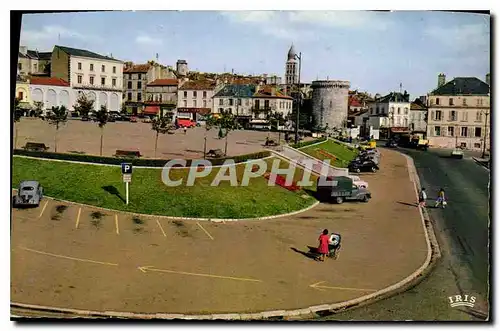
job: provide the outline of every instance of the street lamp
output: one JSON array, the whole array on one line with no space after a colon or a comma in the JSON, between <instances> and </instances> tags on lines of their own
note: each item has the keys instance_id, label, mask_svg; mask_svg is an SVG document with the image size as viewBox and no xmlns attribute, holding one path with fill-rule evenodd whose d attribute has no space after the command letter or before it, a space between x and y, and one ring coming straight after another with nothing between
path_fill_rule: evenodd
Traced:
<instances>
[{"instance_id":1,"label":"street lamp","mask_svg":"<svg viewBox=\"0 0 500 331\"><path fill-rule=\"evenodd\" d=\"M297 144L299 140L299 115L300 111L301 95L300 85L301 65L301 51L298 56L296 53L293 57L299 61L298 83L298 93L297 112L296 116L295 135L295 144Z\"/></svg>"}]
</instances>

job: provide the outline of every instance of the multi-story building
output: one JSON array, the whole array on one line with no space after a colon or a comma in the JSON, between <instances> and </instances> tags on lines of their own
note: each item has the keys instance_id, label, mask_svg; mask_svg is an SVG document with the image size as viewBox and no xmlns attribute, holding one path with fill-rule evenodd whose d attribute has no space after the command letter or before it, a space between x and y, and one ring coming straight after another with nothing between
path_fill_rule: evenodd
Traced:
<instances>
[{"instance_id":1,"label":"multi-story building","mask_svg":"<svg viewBox=\"0 0 500 331\"><path fill-rule=\"evenodd\" d=\"M52 107L63 106L69 110L74 106L76 99L75 91L71 88L69 82L66 81L60 78L50 77L32 77L30 81L30 89L31 97L33 102L43 102L43 110L50 110Z\"/></svg>"},{"instance_id":2,"label":"multi-story building","mask_svg":"<svg viewBox=\"0 0 500 331\"><path fill-rule=\"evenodd\" d=\"M410 130L412 134L426 135L427 131L427 118L428 110L425 104L420 100L422 99L418 98L413 102L411 103L410 108Z\"/></svg>"},{"instance_id":3,"label":"multi-story building","mask_svg":"<svg viewBox=\"0 0 500 331\"><path fill-rule=\"evenodd\" d=\"M268 116L273 113L280 113L284 119L288 119L292 111L293 103L293 98L282 93L273 86L258 86L252 98L253 105L252 112L252 118L250 121L250 125L254 125L269 124Z\"/></svg>"},{"instance_id":4,"label":"multi-story building","mask_svg":"<svg viewBox=\"0 0 500 331\"><path fill-rule=\"evenodd\" d=\"M146 94L146 88L148 84L158 79L176 79L176 76L172 69L162 65L153 61L150 61L145 64L134 64L131 62L126 62L124 65L123 78L124 102L127 112L131 113L135 115L144 111L145 103L147 101Z\"/></svg>"},{"instance_id":5,"label":"multi-story building","mask_svg":"<svg viewBox=\"0 0 500 331\"><path fill-rule=\"evenodd\" d=\"M369 112L369 117L379 118L372 121L368 120L371 124L375 124L374 129L380 129L381 136L385 137L389 137L395 134L406 134L410 132L410 97L406 90L404 93L396 92L392 92L382 97L376 98L374 102L368 104Z\"/></svg>"},{"instance_id":6,"label":"multi-story building","mask_svg":"<svg viewBox=\"0 0 500 331\"><path fill-rule=\"evenodd\" d=\"M195 81L188 81L179 86L177 100L177 118L189 119L194 120L198 120L203 116L211 113L212 107L212 99L214 95L214 91L216 90L216 82L212 80L199 80Z\"/></svg>"},{"instance_id":7,"label":"multi-story building","mask_svg":"<svg viewBox=\"0 0 500 331\"><path fill-rule=\"evenodd\" d=\"M236 116L238 122L244 126L251 125L255 125L268 124L268 115L273 112L278 112L282 113L283 117L287 117L291 113L293 100L292 98L283 94L273 86L243 85L226 85L219 91L214 94L213 113L219 113L228 112Z\"/></svg>"},{"instance_id":8,"label":"multi-story building","mask_svg":"<svg viewBox=\"0 0 500 331\"><path fill-rule=\"evenodd\" d=\"M153 115L168 116L173 119L175 107L177 103L178 81L177 79L157 79L147 84L146 89L146 98L144 102L145 107L143 113L147 115Z\"/></svg>"},{"instance_id":9,"label":"multi-story building","mask_svg":"<svg viewBox=\"0 0 500 331\"><path fill-rule=\"evenodd\" d=\"M18 56L18 74L22 76L33 75L50 75L50 64L52 52L39 52L36 50L28 50L26 46L20 46Z\"/></svg>"},{"instance_id":10,"label":"multi-story building","mask_svg":"<svg viewBox=\"0 0 500 331\"><path fill-rule=\"evenodd\" d=\"M486 83L475 77L457 77L446 83L444 74L440 74L438 81L438 87L428 94L428 110L427 137L431 146L451 148L458 146L468 149L475 150L482 150L486 141L486 149L490 148L489 138L490 122L490 86ZM489 82L489 74L485 79Z\"/></svg>"},{"instance_id":11,"label":"multi-story building","mask_svg":"<svg viewBox=\"0 0 500 331\"><path fill-rule=\"evenodd\" d=\"M29 86L29 80L18 75L16 81L16 85L15 96L19 101L19 105L18 105L20 109L27 110L31 108L31 96Z\"/></svg>"},{"instance_id":12,"label":"multi-story building","mask_svg":"<svg viewBox=\"0 0 500 331\"><path fill-rule=\"evenodd\" d=\"M84 93L89 98L94 101L94 109L97 110L103 105L107 106L108 111L120 111L122 97L123 81L123 62L114 58L102 55L85 50L56 45L53 50L51 61L51 77L59 78L68 82L77 95Z\"/></svg>"}]
</instances>

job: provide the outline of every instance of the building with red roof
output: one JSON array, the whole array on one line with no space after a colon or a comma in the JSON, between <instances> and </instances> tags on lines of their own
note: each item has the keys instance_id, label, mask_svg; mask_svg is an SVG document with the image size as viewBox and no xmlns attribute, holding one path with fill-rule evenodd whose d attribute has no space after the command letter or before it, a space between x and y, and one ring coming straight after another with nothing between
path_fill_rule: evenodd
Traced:
<instances>
[{"instance_id":1,"label":"building with red roof","mask_svg":"<svg viewBox=\"0 0 500 331\"><path fill-rule=\"evenodd\" d=\"M71 87L69 82L61 78L55 77L44 77L32 76L29 80L29 87L32 102L43 102L43 110L49 110L55 106L65 106L68 110L72 110L77 98L77 92Z\"/></svg>"}]
</instances>

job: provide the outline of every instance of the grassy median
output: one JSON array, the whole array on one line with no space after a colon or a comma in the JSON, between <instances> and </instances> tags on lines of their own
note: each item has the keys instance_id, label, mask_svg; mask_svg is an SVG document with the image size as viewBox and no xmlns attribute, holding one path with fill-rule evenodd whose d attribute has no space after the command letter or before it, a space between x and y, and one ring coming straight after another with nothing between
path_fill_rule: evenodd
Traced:
<instances>
[{"instance_id":1,"label":"grassy median","mask_svg":"<svg viewBox=\"0 0 500 331\"><path fill-rule=\"evenodd\" d=\"M170 176L172 180L184 178L183 184L176 187L167 187L161 180L161 169L134 169L130 189L130 205L125 205L125 185L122 181L121 167L80 164L13 157L13 184L15 189L21 180L36 180L40 182L47 196L107 208L148 214L185 217L242 218L259 217L286 213L302 209L313 204L316 201L302 190L293 192L279 186L268 186L267 180L262 177L250 179L249 185L233 187L225 180L215 187L210 185L220 169L216 168L206 177L197 179L194 186L189 187L185 185L188 174L188 169L173 169ZM236 166L237 179L240 184L245 164ZM302 177L302 171L297 169L294 177L295 181ZM282 161L279 168L287 168L289 164ZM267 164L271 164L273 159L266 159Z\"/></svg>"},{"instance_id":2,"label":"grassy median","mask_svg":"<svg viewBox=\"0 0 500 331\"><path fill-rule=\"evenodd\" d=\"M355 158L358 153L355 149L351 149L342 143L329 139L325 141L325 142L311 146L300 148L301 151L316 158L320 160L331 159L330 154L335 156L335 160L331 160L330 164L336 167L344 168L348 167L349 162Z\"/></svg>"}]
</instances>

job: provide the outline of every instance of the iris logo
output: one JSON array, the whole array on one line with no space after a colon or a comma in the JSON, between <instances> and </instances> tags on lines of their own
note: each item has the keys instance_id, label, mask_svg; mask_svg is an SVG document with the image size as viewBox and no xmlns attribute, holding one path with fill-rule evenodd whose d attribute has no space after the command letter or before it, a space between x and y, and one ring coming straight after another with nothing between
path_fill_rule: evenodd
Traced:
<instances>
[{"instance_id":1,"label":"iris logo","mask_svg":"<svg viewBox=\"0 0 500 331\"><path fill-rule=\"evenodd\" d=\"M475 301L476 301L476 297L467 295L454 295L456 296L452 296L448 297L449 301L451 307L457 307L461 306L474 307Z\"/></svg>"}]
</instances>

